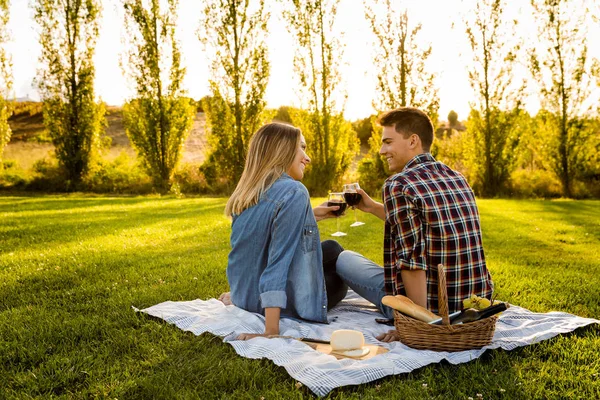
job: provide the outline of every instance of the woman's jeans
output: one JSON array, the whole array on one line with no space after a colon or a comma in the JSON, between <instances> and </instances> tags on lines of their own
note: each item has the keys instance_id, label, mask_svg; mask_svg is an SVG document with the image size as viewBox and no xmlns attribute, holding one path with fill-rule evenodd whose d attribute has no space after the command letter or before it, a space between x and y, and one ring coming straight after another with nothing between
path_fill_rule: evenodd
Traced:
<instances>
[{"instance_id":1,"label":"woman's jeans","mask_svg":"<svg viewBox=\"0 0 600 400\"><path fill-rule=\"evenodd\" d=\"M390 307L384 305L380 302L386 294L384 286L384 269L372 261L357 253L352 251L345 250L338 255L336 270L337 274L345 284L351 288L358 294L372 303L388 318L394 318L393 311Z\"/></svg>"},{"instance_id":2,"label":"woman's jeans","mask_svg":"<svg viewBox=\"0 0 600 400\"><path fill-rule=\"evenodd\" d=\"M326 240L321 243L323 256L323 267L329 310L344 299L347 293L348 287L336 272L336 264L338 257L344 250L342 246L337 242L333 240Z\"/></svg>"}]
</instances>

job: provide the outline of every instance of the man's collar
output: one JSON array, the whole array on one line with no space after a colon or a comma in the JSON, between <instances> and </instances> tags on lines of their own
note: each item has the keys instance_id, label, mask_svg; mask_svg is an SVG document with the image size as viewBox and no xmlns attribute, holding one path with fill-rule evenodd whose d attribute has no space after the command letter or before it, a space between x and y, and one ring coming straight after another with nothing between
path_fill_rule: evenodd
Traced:
<instances>
[{"instance_id":1,"label":"man's collar","mask_svg":"<svg viewBox=\"0 0 600 400\"><path fill-rule=\"evenodd\" d=\"M434 157L429 152L425 152L418 155L414 157L407 163L403 169L403 171L413 168L420 164L427 162L434 162L436 161Z\"/></svg>"}]
</instances>

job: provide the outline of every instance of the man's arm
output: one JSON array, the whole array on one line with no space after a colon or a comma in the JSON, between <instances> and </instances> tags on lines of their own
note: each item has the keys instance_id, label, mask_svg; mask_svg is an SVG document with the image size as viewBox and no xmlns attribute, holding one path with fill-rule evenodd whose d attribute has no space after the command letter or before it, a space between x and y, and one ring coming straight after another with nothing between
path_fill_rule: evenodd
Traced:
<instances>
[{"instance_id":1,"label":"man's arm","mask_svg":"<svg viewBox=\"0 0 600 400\"><path fill-rule=\"evenodd\" d=\"M403 282L407 297L417 304L427 309L427 298L426 275L425 270L401 270L401 277Z\"/></svg>"},{"instance_id":2,"label":"man's arm","mask_svg":"<svg viewBox=\"0 0 600 400\"><path fill-rule=\"evenodd\" d=\"M361 196L361 200L356 207L362 211L373 214L380 219L385 221L385 212L384 205L374 200L362 189L358 189L357 191Z\"/></svg>"}]
</instances>

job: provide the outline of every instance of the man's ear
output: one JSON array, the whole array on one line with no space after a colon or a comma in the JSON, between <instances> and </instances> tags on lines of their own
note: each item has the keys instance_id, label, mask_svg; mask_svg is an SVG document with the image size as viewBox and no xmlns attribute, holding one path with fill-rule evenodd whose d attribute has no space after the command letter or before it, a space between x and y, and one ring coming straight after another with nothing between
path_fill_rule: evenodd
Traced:
<instances>
[{"instance_id":1,"label":"man's ear","mask_svg":"<svg viewBox=\"0 0 600 400\"><path fill-rule=\"evenodd\" d=\"M412 134L410 138L410 142L409 144L411 149L413 149L417 148L420 144L420 137L416 134Z\"/></svg>"}]
</instances>

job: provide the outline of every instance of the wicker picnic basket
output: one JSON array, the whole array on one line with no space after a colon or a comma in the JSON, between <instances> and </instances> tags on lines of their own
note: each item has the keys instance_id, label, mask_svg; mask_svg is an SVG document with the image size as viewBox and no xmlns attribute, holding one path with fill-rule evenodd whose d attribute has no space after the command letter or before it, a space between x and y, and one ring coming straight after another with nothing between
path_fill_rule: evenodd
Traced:
<instances>
[{"instance_id":1,"label":"wicker picnic basket","mask_svg":"<svg viewBox=\"0 0 600 400\"><path fill-rule=\"evenodd\" d=\"M398 311L394 311L395 316L394 322L400 341L410 347L423 350L446 351L459 351L480 348L491 343L496 324L497 316L495 315L469 323L454 325L449 325L448 306L445 269L441 263L438 267L438 301L439 313L442 318L442 325L432 325L404 315Z\"/></svg>"}]
</instances>

